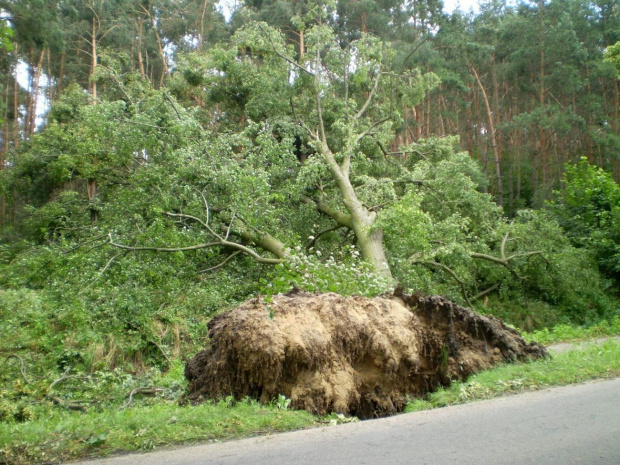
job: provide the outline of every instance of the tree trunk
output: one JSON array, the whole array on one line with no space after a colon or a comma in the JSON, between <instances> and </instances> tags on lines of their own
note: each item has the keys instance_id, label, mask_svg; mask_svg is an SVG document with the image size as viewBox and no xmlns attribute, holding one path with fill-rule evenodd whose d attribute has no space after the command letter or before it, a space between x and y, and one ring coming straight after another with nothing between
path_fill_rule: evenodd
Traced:
<instances>
[{"instance_id":1,"label":"tree trunk","mask_svg":"<svg viewBox=\"0 0 620 465\"><path fill-rule=\"evenodd\" d=\"M46 48L42 48L34 73L32 76L32 88L29 99L28 108L28 113L26 119L26 137L27 137L33 134L36 126L36 120L37 104L39 89L39 85Z\"/></svg>"},{"instance_id":2,"label":"tree trunk","mask_svg":"<svg viewBox=\"0 0 620 465\"><path fill-rule=\"evenodd\" d=\"M137 56L139 71L142 79L146 78L144 66L142 54L142 49L143 27L143 17L141 16L138 23L138 35L137 52Z\"/></svg>"},{"instance_id":3,"label":"tree trunk","mask_svg":"<svg viewBox=\"0 0 620 465\"><path fill-rule=\"evenodd\" d=\"M165 77L169 75L169 70L166 59L165 54L162 43L161 38L158 31L157 26L156 19L150 16L153 29L155 34L156 40L158 47L158 49L162 63L162 74L160 80L160 87L163 87Z\"/></svg>"},{"instance_id":4,"label":"tree trunk","mask_svg":"<svg viewBox=\"0 0 620 465\"><path fill-rule=\"evenodd\" d=\"M13 91L13 137L14 147L16 150L19 146L19 89L17 79L17 70L14 70ZM16 42L15 47L15 51L16 59L18 56L18 45Z\"/></svg>"},{"instance_id":5,"label":"tree trunk","mask_svg":"<svg viewBox=\"0 0 620 465\"><path fill-rule=\"evenodd\" d=\"M209 0L204 0L203 5L200 21L200 25L199 42L197 50L201 51L205 41L204 37L205 17L208 4Z\"/></svg>"},{"instance_id":6,"label":"tree trunk","mask_svg":"<svg viewBox=\"0 0 620 465\"><path fill-rule=\"evenodd\" d=\"M92 26L91 49L92 58L91 67L91 90L93 102L97 102L97 84L95 79L95 75L97 64L97 35L96 22L94 17L93 20Z\"/></svg>"},{"instance_id":7,"label":"tree trunk","mask_svg":"<svg viewBox=\"0 0 620 465\"><path fill-rule=\"evenodd\" d=\"M489 102L486 91L475 68L471 65L471 69L475 77L482 94L486 109L489 133L491 140L491 144L493 149L495 165L495 171L498 199L499 206L504 206L503 189L501 171L501 153L497 143L497 136L494 123L494 117Z\"/></svg>"},{"instance_id":8,"label":"tree trunk","mask_svg":"<svg viewBox=\"0 0 620 465\"><path fill-rule=\"evenodd\" d=\"M392 276L383 246L383 230L379 229L370 230L376 221L376 212L369 211L358 198L350 181L346 157L343 166L339 165L329 147L323 142L321 149L321 153L329 168L343 198L343 202L350 216L350 225L356 236L362 257L371 264L377 273L392 280Z\"/></svg>"}]
</instances>

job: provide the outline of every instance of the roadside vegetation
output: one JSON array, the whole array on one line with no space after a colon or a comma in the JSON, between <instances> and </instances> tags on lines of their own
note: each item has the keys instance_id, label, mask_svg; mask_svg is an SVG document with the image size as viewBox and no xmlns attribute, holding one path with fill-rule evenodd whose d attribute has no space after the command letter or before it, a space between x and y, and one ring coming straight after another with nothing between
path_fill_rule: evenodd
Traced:
<instances>
[{"instance_id":1,"label":"roadside vegetation","mask_svg":"<svg viewBox=\"0 0 620 465\"><path fill-rule=\"evenodd\" d=\"M179 0L171 10L163 1L0 1L5 18L0 20L0 227L0 463L47 462L206 440L217 440L350 421L337 415L323 418L289 410L286 398L265 406L246 399L217 399L197 407L176 405L186 391L184 363L208 344L208 322L251 298L269 299L292 290L374 296L400 288L408 293L437 294L526 331L528 340L549 343L620 334L620 121L618 113L620 57L620 12L609 1L553 0L509 8L489 1L478 16L442 13L440 2L407 2L396 5L351 1L247 2L227 22L211 2ZM509 392L619 375L617 341L533 363L500 367L410 403L409 410L440 406ZM18 70L26 66L31 84L27 89L18 84ZM43 118L37 106L45 92L50 104ZM548 35L531 42L520 42L540 32Z\"/></svg>"},{"instance_id":2,"label":"roadside vegetation","mask_svg":"<svg viewBox=\"0 0 620 465\"><path fill-rule=\"evenodd\" d=\"M145 452L156 448L226 440L320 426L331 426L358 420L335 414L324 417L313 416L304 411L289 411L287 399L282 396L266 406L249 399L237 401L230 398L217 402L209 402L194 406L179 406L174 398L146 398L136 395L133 403L124 408L119 408L120 398L87 413L48 408L46 417L31 421L21 422L13 421L0 424L0 463L13 464L27 464L82 459L129 452ZM506 364L472 376L464 382L458 382L429 394L425 399L411 399L405 411L411 412L482 400L514 393L620 376L620 341L610 340L601 344L581 347L556 355L549 359L523 364ZM180 370L173 370L163 379L159 379L160 385L184 383Z\"/></svg>"}]
</instances>

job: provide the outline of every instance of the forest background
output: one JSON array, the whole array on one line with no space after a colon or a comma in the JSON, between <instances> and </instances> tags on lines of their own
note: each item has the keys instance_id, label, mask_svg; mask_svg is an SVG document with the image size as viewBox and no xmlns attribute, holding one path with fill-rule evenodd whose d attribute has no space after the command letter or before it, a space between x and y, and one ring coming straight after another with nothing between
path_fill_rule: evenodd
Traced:
<instances>
[{"instance_id":1,"label":"forest background","mask_svg":"<svg viewBox=\"0 0 620 465\"><path fill-rule=\"evenodd\" d=\"M444 13L441 1L344 0L336 2L249 0L226 20L211 0L3 0L0 63L0 350L10 368L0 373L0 421L25 422L47 415L52 405L80 410L71 399L101 399L101 393L144 387L205 345L206 323L216 314L256 295L268 297L295 287L315 292L374 295L402 286L410 292L439 293L529 331L561 324L590 325L617 318L620 271L620 126L619 114L620 8L615 0L551 0L508 5L501 1L483 2L477 14ZM184 389L177 380L165 392L172 399ZM41 115L43 96L50 108ZM18 84L26 72L28 87Z\"/></svg>"}]
</instances>

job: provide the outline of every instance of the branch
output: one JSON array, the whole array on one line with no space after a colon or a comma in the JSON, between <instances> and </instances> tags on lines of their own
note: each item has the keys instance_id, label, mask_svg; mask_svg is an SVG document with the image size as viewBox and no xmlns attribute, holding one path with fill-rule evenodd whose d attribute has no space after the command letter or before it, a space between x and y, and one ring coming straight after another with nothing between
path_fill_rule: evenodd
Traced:
<instances>
[{"instance_id":1,"label":"branch","mask_svg":"<svg viewBox=\"0 0 620 465\"><path fill-rule=\"evenodd\" d=\"M165 391L164 389L155 387L149 387L145 388L137 388L132 390L129 395L128 401L117 410L122 410L126 408L131 404L133 400L133 396L136 394L149 395L155 395L159 392Z\"/></svg>"},{"instance_id":2,"label":"branch","mask_svg":"<svg viewBox=\"0 0 620 465\"><path fill-rule=\"evenodd\" d=\"M434 261L414 260L410 262L413 265L417 264L430 265L437 267L442 269L448 273L459 283L463 297L469 306L469 307L473 307L473 306L468 297L465 288L465 284L452 269L447 266Z\"/></svg>"},{"instance_id":3,"label":"branch","mask_svg":"<svg viewBox=\"0 0 620 465\"><path fill-rule=\"evenodd\" d=\"M48 388L49 392L50 391L58 384L64 381L71 379L87 380L91 380L92 378L91 376L71 375L67 375L70 369L69 367L65 369L65 370L61 376L61 377L52 382Z\"/></svg>"},{"instance_id":4,"label":"branch","mask_svg":"<svg viewBox=\"0 0 620 465\"><path fill-rule=\"evenodd\" d=\"M487 254L477 253L472 253L471 256L473 258L483 259L489 261L502 265L510 269L510 266L507 260L502 258L495 257Z\"/></svg>"},{"instance_id":5,"label":"branch","mask_svg":"<svg viewBox=\"0 0 620 465\"><path fill-rule=\"evenodd\" d=\"M501 283L499 282L485 290L477 294L476 296L472 297L472 300L477 300L489 294L500 287Z\"/></svg>"},{"instance_id":6,"label":"branch","mask_svg":"<svg viewBox=\"0 0 620 465\"><path fill-rule=\"evenodd\" d=\"M239 250L234 252L230 255L223 261L217 265L204 270L199 271L199 273L215 272L222 268L236 256L242 252Z\"/></svg>"},{"instance_id":7,"label":"branch","mask_svg":"<svg viewBox=\"0 0 620 465\"><path fill-rule=\"evenodd\" d=\"M12 354L5 358L8 360L12 358L16 358L20 363L20 371L25 383L26 384L30 384L30 382L26 375L25 368L25 364L24 360L18 355L16 354Z\"/></svg>"},{"instance_id":8,"label":"branch","mask_svg":"<svg viewBox=\"0 0 620 465\"><path fill-rule=\"evenodd\" d=\"M540 255L542 259L546 262L547 265L549 265L549 261L542 255L544 251L533 251L531 252L523 253L511 255L512 256L507 257L508 262L509 261L515 258L524 257L531 258L531 257L536 255Z\"/></svg>"},{"instance_id":9,"label":"branch","mask_svg":"<svg viewBox=\"0 0 620 465\"><path fill-rule=\"evenodd\" d=\"M163 92L163 94L164 98L168 101L174 110L176 114L178 119L182 121L182 118L175 104L168 94L165 92Z\"/></svg>"},{"instance_id":10,"label":"branch","mask_svg":"<svg viewBox=\"0 0 620 465\"><path fill-rule=\"evenodd\" d=\"M51 400L54 404L59 405L69 410L80 411L84 413L88 411L84 406L74 403L76 401L68 402L57 396L49 395L49 393L46 397Z\"/></svg>"},{"instance_id":11,"label":"branch","mask_svg":"<svg viewBox=\"0 0 620 465\"><path fill-rule=\"evenodd\" d=\"M431 35L427 36L415 47L403 61L402 66L406 65L405 64L412 55L428 40L428 39L429 36Z\"/></svg>"},{"instance_id":12,"label":"branch","mask_svg":"<svg viewBox=\"0 0 620 465\"><path fill-rule=\"evenodd\" d=\"M359 143L362 139L372 133L372 132L375 128L388 121L392 118L390 117L386 117L372 124L370 128L369 128L358 136L356 139L355 144Z\"/></svg>"},{"instance_id":13,"label":"branch","mask_svg":"<svg viewBox=\"0 0 620 465\"><path fill-rule=\"evenodd\" d=\"M254 258L257 263L272 264L278 264L284 261L281 259L275 259L262 257L256 252L241 244L221 239L216 242L212 242L183 247L137 247L114 243L110 234L109 244L115 247L131 251L150 251L171 253L178 252L196 250L212 247L220 246L226 248L238 250Z\"/></svg>"},{"instance_id":14,"label":"branch","mask_svg":"<svg viewBox=\"0 0 620 465\"><path fill-rule=\"evenodd\" d=\"M110 232L109 239L109 244L115 247L126 250L131 251L146 251L165 252L170 253L186 251L195 250L223 245L221 241L215 242L204 243L191 246L183 247L153 247L147 246L141 247L131 246L115 243L112 238Z\"/></svg>"},{"instance_id":15,"label":"branch","mask_svg":"<svg viewBox=\"0 0 620 465\"><path fill-rule=\"evenodd\" d=\"M321 201L316 201L308 197L301 197L302 202L307 204L312 205L320 212L325 214L329 216L342 226L353 230L353 224L352 220L351 215L341 212L324 203Z\"/></svg>"},{"instance_id":16,"label":"branch","mask_svg":"<svg viewBox=\"0 0 620 465\"><path fill-rule=\"evenodd\" d=\"M381 75L380 67L377 71L377 75L374 81L373 86L369 95L359 112L356 114L355 119L359 120L364 114L370 105L373 99L378 86Z\"/></svg>"},{"instance_id":17,"label":"branch","mask_svg":"<svg viewBox=\"0 0 620 465\"><path fill-rule=\"evenodd\" d=\"M302 71L314 77L316 75L290 58L278 51L272 39L270 34L265 30L261 24L258 24L259 29L261 29L268 39L271 45L274 52L278 56L297 68Z\"/></svg>"},{"instance_id":18,"label":"branch","mask_svg":"<svg viewBox=\"0 0 620 465\"><path fill-rule=\"evenodd\" d=\"M165 215L173 217L177 217L181 218L190 219L195 221L202 225L203 227L213 234L217 236L213 231L208 225L208 223L195 216L186 214L169 212L164 212Z\"/></svg>"},{"instance_id":19,"label":"branch","mask_svg":"<svg viewBox=\"0 0 620 465\"><path fill-rule=\"evenodd\" d=\"M506 258L505 251L505 247L509 237L510 232L507 232L504 236L501 243L500 248L500 252L502 259L507 260Z\"/></svg>"},{"instance_id":20,"label":"branch","mask_svg":"<svg viewBox=\"0 0 620 465\"><path fill-rule=\"evenodd\" d=\"M314 74L313 84L315 95L317 114L319 126L319 133L321 142L324 146L322 152L326 152L324 149L328 147L326 138L323 118L320 94L318 84L318 72L320 61L320 49L317 43L316 57L315 60L315 66L317 71L315 75Z\"/></svg>"},{"instance_id":21,"label":"branch","mask_svg":"<svg viewBox=\"0 0 620 465\"><path fill-rule=\"evenodd\" d=\"M342 228L347 226L345 226L341 224L338 224L332 227L328 228L327 228L319 232L314 235L313 239L308 242L305 247L308 250L313 247L321 236L330 232L332 232Z\"/></svg>"}]
</instances>

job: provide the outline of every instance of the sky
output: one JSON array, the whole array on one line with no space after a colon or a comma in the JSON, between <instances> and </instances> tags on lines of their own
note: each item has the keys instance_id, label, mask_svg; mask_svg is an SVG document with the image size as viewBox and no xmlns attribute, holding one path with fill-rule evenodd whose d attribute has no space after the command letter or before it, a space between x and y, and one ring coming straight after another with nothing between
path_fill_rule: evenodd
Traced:
<instances>
[{"instance_id":1,"label":"sky","mask_svg":"<svg viewBox=\"0 0 620 465\"><path fill-rule=\"evenodd\" d=\"M452 13L456 8L460 7L461 11L468 12L472 7L476 12L478 9L479 0L444 0L444 11Z\"/></svg>"}]
</instances>

